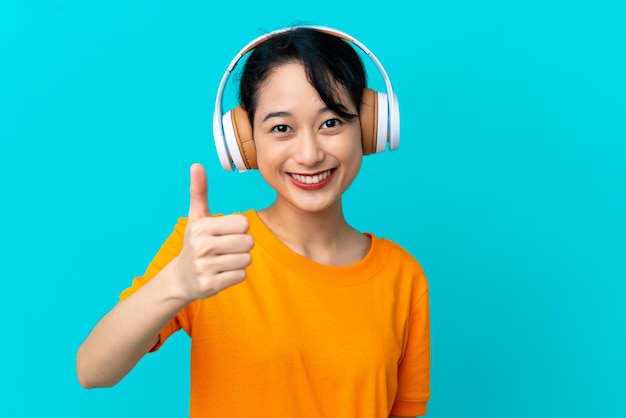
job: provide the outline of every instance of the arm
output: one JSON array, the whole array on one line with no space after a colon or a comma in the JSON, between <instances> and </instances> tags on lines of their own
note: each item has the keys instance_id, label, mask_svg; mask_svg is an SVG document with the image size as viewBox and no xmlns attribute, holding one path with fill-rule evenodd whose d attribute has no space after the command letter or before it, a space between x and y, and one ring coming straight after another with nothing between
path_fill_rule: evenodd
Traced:
<instances>
[{"instance_id":1,"label":"arm","mask_svg":"<svg viewBox=\"0 0 626 418\"><path fill-rule=\"evenodd\" d=\"M427 411L427 403L430 397L430 331L429 308L427 280L419 270L418 284L415 288L413 301L409 320L407 337L402 358L398 367L398 387L395 402L390 412L390 416L408 416L412 417L426 415Z\"/></svg>"},{"instance_id":2,"label":"arm","mask_svg":"<svg viewBox=\"0 0 626 418\"><path fill-rule=\"evenodd\" d=\"M100 320L80 347L76 357L77 374L80 384L87 388L112 386L124 377L136 364L158 341L159 332L187 303L184 298L176 296L175 285L175 260L166 267L144 286L131 296L117 305Z\"/></svg>"},{"instance_id":3,"label":"arm","mask_svg":"<svg viewBox=\"0 0 626 418\"><path fill-rule=\"evenodd\" d=\"M76 358L77 375L81 385L86 388L112 386L121 380L158 341L159 332L173 319L180 310L192 301L209 297L228 287L240 282L245 278L245 269L250 263L250 251L253 245L252 237L247 232L249 226L247 218L242 215L212 217L208 208L206 175L201 165L193 165L190 173L191 179L189 216L185 226L184 234L178 233L174 254L171 248L167 248L166 265L143 286L116 306L100 320L79 348Z\"/></svg>"}]
</instances>

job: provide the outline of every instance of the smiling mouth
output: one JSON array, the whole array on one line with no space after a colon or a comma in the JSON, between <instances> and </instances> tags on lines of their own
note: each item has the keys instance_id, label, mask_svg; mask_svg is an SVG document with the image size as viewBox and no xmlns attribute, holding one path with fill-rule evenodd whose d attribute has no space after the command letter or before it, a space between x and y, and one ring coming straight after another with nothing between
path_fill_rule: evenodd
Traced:
<instances>
[{"instance_id":1,"label":"smiling mouth","mask_svg":"<svg viewBox=\"0 0 626 418\"><path fill-rule=\"evenodd\" d=\"M318 184L326 179L333 173L335 168L311 175L307 175L292 173L288 173L288 175L298 182L304 184Z\"/></svg>"}]
</instances>

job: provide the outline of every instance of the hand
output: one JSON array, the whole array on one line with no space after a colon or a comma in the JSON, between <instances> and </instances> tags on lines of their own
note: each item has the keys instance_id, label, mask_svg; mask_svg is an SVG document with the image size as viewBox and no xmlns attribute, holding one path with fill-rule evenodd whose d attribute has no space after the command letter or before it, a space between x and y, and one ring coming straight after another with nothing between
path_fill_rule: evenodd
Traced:
<instances>
[{"instance_id":1,"label":"hand","mask_svg":"<svg viewBox=\"0 0 626 418\"><path fill-rule=\"evenodd\" d=\"M204 168L199 164L193 164L190 169L190 202L187 227L185 231L183 247L180 254L176 260L177 279L184 299L188 301L210 297L223 290L244 280L246 275L245 269L251 262L250 251L254 245L252 236L247 233L249 226L248 220L245 216L236 214L232 215L212 217L210 211L208 203L208 183Z\"/></svg>"}]
</instances>

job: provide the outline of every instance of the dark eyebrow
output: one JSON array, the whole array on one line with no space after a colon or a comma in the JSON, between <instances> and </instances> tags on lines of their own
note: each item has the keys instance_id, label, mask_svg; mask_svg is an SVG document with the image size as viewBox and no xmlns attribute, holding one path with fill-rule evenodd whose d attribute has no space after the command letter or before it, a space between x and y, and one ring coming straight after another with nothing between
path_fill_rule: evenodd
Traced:
<instances>
[{"instance_id":1,"label":"dark eyebrow","mask_svg":"<svg viewBox=\"0 0 626 418\"><path fill-rule=\"evenodd\" d=\"M276 117L290 117L294 115L290 112L284 111L280 111L276 112L272 112L268 114L263 118L262 122L264 122L271 118ZM319 109L318 113L321 114L325 112L330 111L330 108L327 106L324 107Z\"/></svg>"},{"instance_id":2,"label":"dark eyebrow","mask_svg":"<svg viewBox=\"0 0 626 418\"><path fill-rule=\"evenodd\" d=\"M277 112L272 112L265 116L265 118L261 121L264 122L271 118L276 117L286 117L293 116L292 113L284 111L281 111Z\"/></svg>"}]
</instances>

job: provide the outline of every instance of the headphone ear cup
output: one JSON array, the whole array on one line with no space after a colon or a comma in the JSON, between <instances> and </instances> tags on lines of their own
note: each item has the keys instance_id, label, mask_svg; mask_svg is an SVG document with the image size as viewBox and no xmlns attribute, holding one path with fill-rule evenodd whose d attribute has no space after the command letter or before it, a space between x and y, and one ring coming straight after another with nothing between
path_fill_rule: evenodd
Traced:
<instances>
[{"instance_id":1,"label":"headphone ear cup","mask_svg":"<svg viewBox=\"0 0 626 418\"><path fill-rule=\"evenodd\" d=\"M363 92L360 110L360 114L361 134L363 155L368 155L374 153L376 148L377 133L378 105L378 98L376 92L370 89L366 88Z\"/></svg>"},{"instance_id":2,"label":"headphone ear cup","mask_svg":"<svg viewBox=\"0 0 626 418\"><path fill-rule=\"evenodd\" d=\"M236 165L242 164L248 169L257 169L256 150L252 133L252 127L250 124L247 113L240 105L224 115L224 132L228 146L228 150L232 159ZM241 171L245 167L238 167Z\"/></svg>"},{"instance_id":3,"label":"headphone ear cup","mask_svg":"<svg viewBox=\"0 0 626 418\"><path fill-rule=\"evenodd\" d=\"M388 110L387 95L370 89L365 88L363 92L360 114L360 118L362 135L362 143L363 155L382 152L385 151L388 138Z\"/></svg>"}]
</instances>

